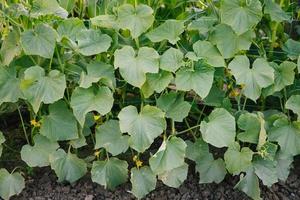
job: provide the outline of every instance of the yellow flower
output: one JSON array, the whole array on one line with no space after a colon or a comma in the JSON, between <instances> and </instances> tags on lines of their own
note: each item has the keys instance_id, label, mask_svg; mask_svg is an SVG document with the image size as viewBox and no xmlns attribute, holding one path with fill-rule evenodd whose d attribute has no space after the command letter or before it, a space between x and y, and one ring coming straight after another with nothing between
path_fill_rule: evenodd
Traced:
<instances>
[{"instance_id":1,"label":"yellow flower","mask_svg":"<svg viewBox=\"0 0 300 200\"><path fill-rule=\"evenodd\" d=\"M41 123L36 121L35 119L34 119L30 121L30 124L35 127L37 128L41 126Z\"/></svg>"},{"instance_id":2,"label":"yellow flower","mask_svg":"<svg viewBox=\"0 0 300 200\"><path fill-rule=\"evenodd\" d=\"M136 162L138 159L136 155L133 157L133 161Z\"/></svg>"},{"instance_id":3,"label":"yellow flower","mask_svg":"<svg viewBox=\"0 0 300 200\"><path fill-rule=\"evenodd\" d=\"M138 160L135 162L138 169L140 167L143 165L143 162L139 160Z\"/></svg>"},{"instance_id":4,"label":"yellow flower","mask_svg":"<svg viewBox=\"0 0 300 200\"><path fill-rule=\"evenodd\" d=\"M101 115L94 115L94 121L99 121L101 119Z\"/></svg>"},{"instance_id":5,"label":"yellow flower","mask_svg":"<svg viewBox=\"0 0 300 200\"><path fill-rule=\"evenodd\" d=\"M100 155L100 151L95 151L94 155L95 155L98 159Z\"/></svg>"}]
</instances>

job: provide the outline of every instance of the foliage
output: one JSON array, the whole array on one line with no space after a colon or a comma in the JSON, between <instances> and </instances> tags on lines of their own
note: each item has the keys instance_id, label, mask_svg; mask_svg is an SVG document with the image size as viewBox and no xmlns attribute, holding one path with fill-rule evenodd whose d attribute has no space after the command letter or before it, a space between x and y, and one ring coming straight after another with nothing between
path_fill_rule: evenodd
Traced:
<instances>
[{"instance_id":1,"label":"foliage","mask_svg":"<svg viewBox=\"0 0 300 200\"><path fill-rule=\"evenodd\" d=\"M95 0L93 5L88 1L46 0L9 0L0 2L0 32L1 36L0 63L0 109L12 106L17 108L26 141L20 149L21 158L30 168L49 166L55 171L59 181L75 182L90 171L92 181L112 190L130 180L132 187L131 192L138 198L143 198L156 187L157 178L170 187L179 187L187 177L189 160L195 162L196 172L200 174L199 183L220 183L228 173L241 179L235 187L254 199L260 199L260 184L268 186L287 178L294 156L300 155L300 70L300 42L296 40L298 34L293 28L293 19L300 17L295 2L288 0L188 0L110 0ZM20 193L25 186L26 171L16 165L14 169L0 168L0 195L4 200ZM13 139L3 129L0 133L0 155L5 156L12 148L6 145Z\"/></svg>"}]
</instances>

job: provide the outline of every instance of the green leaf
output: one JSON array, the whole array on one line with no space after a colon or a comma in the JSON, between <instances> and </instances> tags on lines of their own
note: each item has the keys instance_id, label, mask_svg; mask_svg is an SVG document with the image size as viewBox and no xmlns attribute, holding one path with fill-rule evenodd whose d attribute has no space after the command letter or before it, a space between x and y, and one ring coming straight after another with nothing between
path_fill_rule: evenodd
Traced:
<instances>
[{"instance_id":1,"label":"green leaf","mask_svg":"<svg viewBox=\"0 0 300 200\"><path fill-rule=\"evenodd\" d=\"M242 175L240 175L240 181L236 184L234 188L236 189L236 188L242 191L248 195L250 197L255 200L261 200L260 194L259 181L258 177L255 175L253 166L252 168L251 166L247 171L245 177L242 173Z\"/></svg>"},{"instance_id":2,"label":"green leaf","mask_svg":"<svg viewBox=\"0 0 300 200\"><path fill-rule=\"evenodd\" d=\"M233 144L235 140L236 131L235 122L235 118L227 111L223 108L215 108L212 112L208 117L208 122L204 121L202 121L200 125L200 129L204 141L216 147L227 147Z\"/></svg>"},{"instance_id":3,"label":"green leaf","mask_svg":"<svg viewBox=\"0 0 300 200\"><path fill-rule=\"evenodd\" d=\"M130 30L131 35L134 39L139 37L142 33L146 32L152 25L154 21L153 11L151 7L148 6L143 4L139 4L136 8L134 7L130 4L124 4L119 7L117 11L118 15L118 20L117 18L118 26L122 29L126 29Z\"/></svg>"},{"instance_id":4,"label":"green leaf","mask_svg":"<svg viewBox=\"0 0 300 200\"><path fill-rule=\"evenodd\" d=\"M181 166L184 164L185 150L187 145L186 144L183 139L174 136L169 139L164 141L156 153L149 159L149 163L152 170L155 174L160 174L171 170Z\"/></svg>"},{"instance_id":5,"label":"green leaf","mask_svg":"<svg viewBox=\"0 0 300 200\"><path fill-rule=\"evenodd\" d=\"M40 133L50 139L50 140L57 141L69 140L78 138L78 135L77 122L74 116L70 110L68 108L65 102L61 100L49 106L49 115L44 116L42 117L41 124Z\"/></svg>"},{"instance_id":6,"label":"green leaf","mask_svg":"<svg viewBox=\"0 0 300 200\"><path fill-rule=\"evenodd\" d=\"M176 44L179 39L180 41L180 37L179 37L184 31L184 21L170 19L168 20L167 20L162 24L151 31L146 35L152 42L157 43L155 42L160 42L164 40L168 40L171 44Z\"/></svg>"},{"instance_id":7,"label":"green leaf","mask_svg":"<svg viewBox=\"0 0 300 200\"><path fill-rule=\"evenodd\" d=\"M2 132L0 130L0 156L1 158L3 147L2 145L6 140Z\"/></svg>"},{"instance_id":8,"label":"green leaf","mask_svg":"<svg viewBox=\"0 0 300 200\"><path fill-rule=\"evenodd\" d=\"M14 58L16 56L20 54L22 49L20 45L20 36L18 32L14 28L14 30L8 33L8 34L3 41L2 45L0 50L1 62L3 65L9 65Z\"/></svg>"},{"instance_id":9,"label":"green leaf","mask_svg":"<svg viewBox=\"0 0 300 200\"><path fill-rule=\"evenodd\" d=\"M21 36L21 44L26 55L38 55L45 58L52 58L54 51L55 46L57 37L57 33L56 32L53 28L48 25L44 24L39 24L33 29L27 30L22 33Z\"/></svg>"},{"instance_id":10,"label":"green leaf","mask_svg":"<svg viewBox=\"0 0 300 200\"><path fill-rule=\"evenodd\" d=\"M58 4L57 0L50 0L44 1L46 0L34 0L33 3L30 14L31 16L32 17L37 18L40 16L51 15L55 15L63 18L67 18L68 14L69 13Z\"/></svg>"},{"instance_id":11,"label":"green leaf","mask_svg":"<svg viewBox=\"0 0 300 200\"><path fill-rule=\"evenodd\" d=\"M156 185L156 177L155 175L148 166L145 166L139 169L135 168L133 168L131 170L131 179L130 179L132 186L132 192L136 198L140 199L144 197L149 193L155 189Z\"/></svg>"},{"instance_id":12,"label":"green leaf","mask_svg":"<svg viewBox=\"0 0 300 200\"><path fill-rule=\"evenodd\" d=\"M231 27L225 24L218 24L214 29L210 36L210 41L215 45L217 45L217 47L220 52L225 59L234 57L235 54L242 50L247 50L251 47L252 40L255 36L254 32L250 31L248 31L240 35L238 35L233 31Z\"/></svg>"},{"instance_id":13,"label":"green leaf","mask_svg":"<svg viewBox=\"0 0 300 200\"><path fill-rule=\"evenodd\" d=\"M277 174L278 179L282 181L286 181L290 173L290 169L293 162L293 156L284 154L280 151L279 151L276 156L276 160L277 164L276 166Z\"/></svg>"},{"instance_id":14,"label":"green leaf","mask_svg":"<svg viewBox=\"0 0 300 200\"><path fill-rule=\"evenodd\" d=\"M97 87L93 86L91 87L86 89L77 87L73 92L70 104L73 110L73 112L76 118L82 127L83 127L85 121L85 117L88 112L92 111L96 111L103 115L108 114L106 113L110 112L114 102L113 95L109 88L104 86L101 86Z\"/></svg>"},{"instance_id":15,"label":"green leaf","mask_svg":"<svg viewBox=\"0 0 300 200\"><path fill-rule=\"evenodd\" d=\"M296 114L297 114L299 119L300 115L300 95L292 95L287 101L285 105L285 108L291 110Z\"/></svg>"},{"instance_id":16,"label":"green leaf","mask_svg":"<svg viewBox=\"0 0 300 200\"><path fill-rule=\"evenodd\" d=\"M50 164L49 159L49 155L54 152L59 148L59 146L57 142L51 141L47 138L39 134L34 136L33 141L34 139L34 146L32 146L28 144L23 146L21 150L21 158L28 166L33 167L44 167L49 165Z\"/></svg>"},{"instance_id":17,"label":"green leaf","mask_svg":"<svg viewBox=\"0 0 300 200\"><path fill-rule=\"evenodd\" d=\"M113 157L103 161L94 161L93 164L91 171L91 175L92 181L97 183L101 185L106 189L106 188L114 190L117 186L121 184L126 182L128 177L128 165L126 161L123 161Z\"/></svg>"},{"instance_id":18,"label":"green leaf","mask_svg":"<svg viewBox=\"0 0 300 200\"><path fill-rule=\"evenodd\" d=\"M161 92L168 87L168 86L173 79L174 78L171 72L169 72L161 70L159 73L147 73L146 76L146 81L141 88L141 90L146 98L150 97L154 92L160 93Z\"/></svg>"},{"instance_id":19,"label":"green leaf","mask_svg":"<svg viewBox=\"0 0 300 200\"><path fill-rule=\"evenodd\" d=\"M51 167L55 172L58 177L58 181L61 182L65 180L71 183L75 182L76 181L86 174L87 170L87 165L84 160L80 159L74 154L70 153L71 152L67 153L63 150L59 148L57 151L51 154L50 155L50 161Z\"/></svg>"},{"instance_id":20,"label":"green leaf","mask_svg":"<svg viewBox=\"0 0 300 200\"><path fill-rule=\"evenodd\" d=\"M114 69L112 65L104 63L100 61L93 61L86 66L86 72L82 72L81 74L79 86L83 88L88 88L92 86L92 83L96 83L100 81L106 84L111 88L115 88L116 84L115 76L114 73Z\"/></svg>"},{"instance_id":21,"label":"green leaf","mask_svg":"<svg viewBox=\"0 0 300 200\"><path fill-rule=\"evenodd\" d=\"M213 25L219 20L216 17L212 16L203 16L199 18L195 20L194 20L188 25L187 30L196 30L201 34L205 34L209 32L212 29Z\"/></svg>"},{"instance_id":22,"label":"green leaf","mask_svg":"<svg viewBox=\"0 0 300 200\"><path fill-rule=\"evenodd\" d=\"M296 64L292 62L288 61L285 61L278 65L275 63L274 62L270 63L270 66L272 66L274 70L274 85L272 86L274 91L274 92L279 91L280 91L287 86L292 84L294 83L295 73Z\"/></svg>"},{"instance_id":23,"label":"green leaf","mask_svg":"<svg viewBox=\"0 0 300 200\"><path fill-rule=\"evenodd\" d=\"M244 95L254 101L258 99L261 94L261 89L266 87L274 83L274 70L268 63L265 59L261 58L256 59L253 64L251 69L250 66L250 62L247 56L246 56L240 55L242 56L236 56L230 63L228 67L230 69L236 80L237 84L244 85L244 87L243 91Z\"/></svg>"},{"instance_id":24,"label":"green leaf","mask_svg":"<svg viewBox=\"0 0 300 200\"><path fill-rule=\"evenodd\" d=\"M259 0L251 0L247 1L243 0L225 0L221 1L220 13L221 17L221 22L230 25L233 29L238 35L242 34L251 29L257 24L258 24L262 17L262 6ZM226 40L228 39L227 37Z\"/></svg>"},{"instance_id":25,"label":"green leaf","mask_svg":"<svg viewBox=\"0 0 300 200\"><path fill-rule=\"evenodd\" d=\"M285 118L278 118L274 123L274 127L273 127L269 130L268 137L269 140L278 142L280 146L282 152L287 155L292 155L294 156L300 154L300 122L290 122Z\"/></svg>"},{"instance_id":26,"label":"green leaf","mask_svg":"<svg viewBox=\"0 0 300 200\"><path fill-rule=\"evenodd\" d=\"M224 158L227 170L231 173L231 174L236 175L240 174L241 172L245 172L251 164L252 158L252 157L254 153L252 150L247 147L240 148L239 142L238 144L237 142L228 148L224 155Z\"/></svg>"},{"instance_id":27,"label":"green leaf","mask_svg":"<svg viewBox=\"0 0 300 200\"><path fill-rule=\"evenodd\" d=\"M208 153L209 155L209 147L207 143L201 138L197 138L195 142L194 143L188 140L189 141L186 141L187 146L186 151L186 156L187 158L196 162L198 162L200 161L207 156Z\"/></svg>"},{"instance_id":28,"label":"green leaf","mask_svg":"<svg viewBox=\"0 0 300 200\"><path fill-rule=\"evenodd\" d=\"M182 122L185 117L187 117L189 112L191 108L191 104L186 101L184 101L184 95L181 95L175 92L171 92L160 96L157 100L157 106L161 109L166 113L166 117L173 119L173 120L178 122Z\"/></svg>"},{"instance_id":29,"label":"green leaf","mask_svg":"<svg viewBox=\"0 0 300 200\"><path fill-rule=\"evenodd\" d=\"M69 18L65 20L64 20L58 24L57 31L60 38L60 40L64 37L65 37L73 41L74 43L76 40L76 39L80 32L86 30L85 26L84 25L83 21L77 18Z\"/></svg>"},{"instance_id":30,"label":"green leaf","mask_svg":"<svg viewBox=\"0 0 300 200\"><path fill-rule=\"evenodd\" d=\"M297 60L297 67L298 75L300 73L300 54Z\"/></svg>"},{"instance_id":31,"label":"green leaf","mask_svg":"<svg viewBox=\"0 0 300 200\"><path fill-rule=\"evenodd\" d=\"M171 170L158 175L158 178L166 185L170 187L177 188L186 180L188 172L188 164L184 163L182 166L175 168Z\"/></svg>"},{"instance_id":32,"label":"green leaf","mask_svg":"<svg viewBox=\"0 0 300 200\"><path fill-rule=\"evenodd\" d=\"M11 196L19 194L25 187L25 183L24 179L20 173L15 172L11 174L6 169L2 168L1 170L0 168L0 195L3 199L8 200Z\"/></svg>"},{"instance_id":33,"label":"green leaf","mask_svg":"<svg viewBox=\"0 0 300 200\"><path fill-rule=\"evenodd\" d=\"M238 126L244 132L239 133L237 137L240 141L245 142L256 144L258 143L258 140L261 126L258 118L257 115L256 115L252 113L245 113L241 115L240 116L237 122Z\"/></svg>"},{"instance_id":34,"label":"green leaf","mask_svg":"<svg viewBox=\"0 0 300 200\"><path fill-rule=\"evenodd\" d=\"M273 161L261 158L261 157L256 156L253 160L253 166L255 170L255 174L262 180L263 184L269 187L271 187L274 183L278 182L277 171L276 167L277 163Z\"/></svg>"},{"instance_id":35,"label":"green leaf","mask_svg":"<svg viewBox=\"0 0 300 200\"><path fill-rule=\"evenodd\" d=\"M159 69L159 55L153 48L145 47L141 47L138 52L137 54L131 46L124 46L122 49L116 50L114 54L115 58L114 63L115 68L119 68L121 74L124 79L130 84L136 87L137 87L141 88L144 83L145 83L146 79L146 73L158 73Z\"/></svg>"},{"instance_id":36,"label":"green leaf","mask_svg":"<svg viewBox=\"0 0 300 200\"><path fill-rule=\"evenodd\" d=\"M63 97L66 86L66 80L65 75L61 73L57 70L51 70L48 75L45 75L45 70L39 66L34 66L25 70L24 74L24 78L21 83L21 88L26 99L32 106L35 113L39 110L41 103L50 104L55 102Z\"/></svg>"},{"instance_id":37,"label":"green leaf","mask_svg":"<svg viewBox=\"0 0 300 200\"><path fill-rule=\"evenodd\" d=\"M16 68L14 67L4 67L0 66L0 105L5 102L12 102L14 103L18 101L18 99L23 97L23 95L20 89L20 78L19 80L16 76Z\"/></svg>"},{"instance_id":38,"label":"green leaf","mask_svg":"<svg viewBox=\"0 0 300 200\"><path fill-rule=\"evenodd\" d=\"M111 37L106 34L102 34L100 30L88 29L90 30L81 30L79 34L78 34L76 38L78 42L78 52L85 56L89 56L99 54L107 51L111 45L112 41Z\"/></svg>"},{"instance_id":39,"label":"green leaf","mask_svg":"<svg viewBox=\"0 0 300 200\"><path fill-rule=\"evenodd\" d=\"M220 158L214 160L213 156L211 153L207 153L202 159L196 162L196 169L198 173L199 171L200 177L199 183L213 183L211 182L220 183L224 179L226 174L227 174L224 161Z\"/></svg>"},{"instance_id":40,"label":"green leaf","mask_svg":"<svg viewBox=\"0 0 300 200\"><path fill-rule=\"evenodd\" d=\"M96 135L95 133L96 140L95 149L102 148L104 148L110 153L114 156L126 151L128 148L128 142L129 136L125 135L123 136L120 130L120 126L118 121L116 120L111 120L106 122L102 125L96 128Z\"/></svg>"},{"instance_id":41,"label":"green leaf","mask_svg":"<svg viewBox=\"0 0 300 200\"><path fill-rule=\"evenodd\" d=\"M225 66L225 62L223 57L220 53L218 49L208 41L197 41L197 42L193 44L193 49L197 56L198 57L205 60L209 65L216 67L223 67Z\"/></svg>"},{"instance_id":42,"label":"green leaf","mask_svg":"<svg viewBox=\"0 0 300 200\"><path fill-rule=\"evenodd\" d=\"M290 18L290 16L284 11L282 9L277 3L272 1L273 0L264 0L265 6L264 8L264 12L265 14L269 14L273 22L274 21L275 21L279 23L285 21L289 20Z\"/></svg>"},{"instance_id":43,"label":"green leaf","mask_svg":"<svg viewBox=\"0 0 300 200\"><path fill-rule=\"evenodd\" d=\"M212 86L214 75L214 68L213 68L209 66L204 63L197 62L195 65L194 69L186 67L181 69L177 71L175 81L176 87L178 90L187 91L194 90L201 98L205 98L209 93L210 90Z\"/></svg>"},{"instance_id":44,"label":"green leaf","mask_svg":"<svg viewBox=\"0 0 300 200\"><path fill-rule=\"evenodd\" d=\"M122 133L127 132L130 136L129 143L131 147L139 152L144 152L153 143L154 139L160 135L166 128L165 114L159 108L149 105L145 105L142 109L139 114L135 106L128 106L122 109L117 117L120 119L120 128Z\"/></svg>"},{"instance_id":45,"label":"green leaf","mask_svg":"<svg viewBox=\"0 0 300 200\"><path fill-rule=\"evenodd\" d=\"M288 39L283 46L282 50L283 49L286 52L288 57L292 60L295 60L299 57L300 53L300 42L296 41L292 39Z\"/></svg>"},{"instance_id":46,"label":"green leaf","mask_svg":"<svg viewBox=\"0 0 300 200\"><path fill-rule=\"evenodd\" d=\"M182 52L178 49L172 48L172 47L165 51L161 57L160 62L160 68L166 71L173 72L177 71L183 64L183 58L184 56Z\"/></svg>"},{"instance_id":47,"label":"green leaf","mask_svg":"<svg viewBox=\"0 0 300 200\"><path fill-rule=\"evenodd\" d=\"M69 12L70 12L74 9L76 1L77 0L59 0L59 3L61 7L62 7Z\"/></svg>"},{"instance_id":48,"label":"green leaf","mask_svg":"<svg viewBox=\"0 0 300 200\"><path fill-rule=\"evenodd\" d=\"M105 28L118 30L119 28L117 18L115 15L100 15L96 16L92 18L90 18L92 25Z\"/></svg>"}]
</instances>

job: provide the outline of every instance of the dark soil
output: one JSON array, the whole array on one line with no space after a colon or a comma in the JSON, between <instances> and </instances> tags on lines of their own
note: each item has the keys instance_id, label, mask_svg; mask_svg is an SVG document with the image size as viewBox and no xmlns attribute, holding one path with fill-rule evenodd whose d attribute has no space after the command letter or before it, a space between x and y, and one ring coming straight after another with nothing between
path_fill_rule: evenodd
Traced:
<instances>
[{"instance_id":1,"label":"dark soil","mask_svg":"<svg viewBox=\"0 0 300 200\"><path fill-rule=\"evenodd\" d=\"M28 177L26 181L26 187L20 195L13 198L15 200L96 200L100 200L104 199L109 200L124 200L135 199L131 193L130 195L130 183L124 184L113 191L106 190L101 186L94 183L90 180L89 176L86 176L79 181L73 184L69 184L57 183L55 174L48 168L36 169L34 177ZM221 184L198 184L198 176L191 170L187 179L181 187L177 189L167 187L158 181L156 190L147 195L146 199L165 200L169 199L172 200L186 200L190 199L213 200L248 200L249 198L242 192L232 189L239 179L228 176ZM262 187L262 198L268 200L300 200L300 161L295 166L286 182L280 182L274 185L270 188Z\"/></svg>"}]
</instances>

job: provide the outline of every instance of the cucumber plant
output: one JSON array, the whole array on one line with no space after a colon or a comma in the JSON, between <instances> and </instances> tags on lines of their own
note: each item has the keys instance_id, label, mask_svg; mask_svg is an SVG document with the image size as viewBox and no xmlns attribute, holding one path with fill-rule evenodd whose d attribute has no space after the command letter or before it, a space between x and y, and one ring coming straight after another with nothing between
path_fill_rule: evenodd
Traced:
<instances>
[{"instance_id":1,"label":"cucumber plant","mask_svg":"<svg viewBox=\"0 0 300 200\"><path fill-rule=\"evenodd\" d=\"M298 34L294 26L299 15L296 1L286 0L124 0L2 0L0 13L1 37L0 62L0 97L1 113L13 105L19 115L26 144L21 147L20 157L30 168L51 166L60 181L75 182L90 171L92 181L112 190L129 180L132 185L131 193L138 198L142 198L155 189L157 180L161 180L165 185L177 188L186 180L189 164L194 161L201 183L220 183L226 175L239 176L240 180L235 187L254 199L261 199L259 184L270 186L281 180L286 180L294 157L300 153L300 78L300 42L296 40ZM0 195L4 200L20 193L25 185L24 171L16 165L14 170L0 168ZM6 150L6 132L0 132L0 154Z\"/></svg>"}]
</instances>

